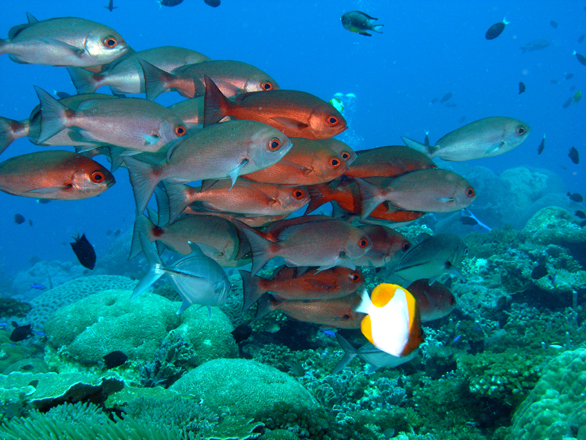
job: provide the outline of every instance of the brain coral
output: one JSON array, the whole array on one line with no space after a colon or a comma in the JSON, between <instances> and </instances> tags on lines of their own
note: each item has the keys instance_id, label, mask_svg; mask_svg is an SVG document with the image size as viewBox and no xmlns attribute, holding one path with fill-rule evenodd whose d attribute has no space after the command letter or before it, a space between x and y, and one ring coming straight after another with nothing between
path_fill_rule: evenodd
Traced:
<instances>
[{"instance_id":1,"label":"brain coral","mask_svg":"<svg viewBox=\"0 0 586 440\"><path fill-rule=\"evenodd\" d=\"M578 349L574 351L563 352L551 361L534 389L513 416L513 425L507 440L560 440L566 438L586 439L586 349Z\"/></svg>"},{"instance_id":2,"label":"brain coral","mask_svg":"<svg viewBox=\"0 0 586 440\"><path fill-rule=\"evenodd\" d=\"M31 301L32 309L27 316L28 319L36 330L43 330L45 324L48 318L58 309L95 293L107 290L118 289L132 290L137 282L122 276L99 275L79 278L65 283L47 291L38 297Z\"/></svg>"},{"instance_id":3,"label":"brain coral","mask_svg":"<svg viewBox=\"0 0 586 440\"><path fill-rule=\"evenodd\" d=\"M283 402L292 407L299 406L309 410L318 408L318 404L315 398L292 377L272 367L249 360L241 359L217 359L208 362L192 370L172 385L170 389L179 393L191 395L213 410L221 411L229 408L235 414L252 417L264 411L269 411L278 402Z\"/></svg>"}]
</instances>

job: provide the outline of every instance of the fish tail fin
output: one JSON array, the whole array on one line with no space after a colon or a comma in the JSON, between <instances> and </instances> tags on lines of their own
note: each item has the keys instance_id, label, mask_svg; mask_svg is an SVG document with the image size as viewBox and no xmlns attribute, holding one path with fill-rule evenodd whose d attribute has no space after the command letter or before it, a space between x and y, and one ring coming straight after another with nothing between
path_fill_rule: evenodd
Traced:
<instances>
[{"instance_id":1,"label":"fish tail fin","mask_svg":"<svg viewBox=\"0 0 586 440\"><path fill-rule=\"evenodd\" d=\"M6 118L0 117L0 153L2 153L13 141L17 139L28 135L29 129L29 125L25 121L21 122L14 120Z\"/></svg>"},{"instance_id":2,"label":"fish tail fin","mask_svg":"<svg viewBox=\"0 0 586 440\"><path fill-rule=\"evenodd\" d=\"M252 276L250 272L242 270L238 270L242 278L243 286L243 304L242 313L246 312L253 304L257 302L264 293L266 293L266 289L263 289L261 285L261 278L257 276Z\"/></svg>"},{"instance_id":3,"label":"fish tail fin","mask_svg":"<svg viewBox=\"0 0 586 440\"><path fill-rule=\"evenodd\" d=\"M226 116L231 105L228 99L223 95L221 91L210 77L204 74L205 89L204 110L204 127L217 123L225 116Z\"/></svg>"},{"instance_id":4,"label":"fish tail fin","mask_svg":"<svg viewBox=\"0 0 586 440\"><path fill-rule=\"evenodd\" d=\"M304 215L307 215L314 211L324 204L331 201L331 192L330 188L328 184L318 184L314 185L308 186L308 190L310 197L310 201L305 211Z\"/></svg>"},{"instance_id":5,"label":"fish tail fin","mask_svg":"<svg viewBox=\"0 0 586 440\"><path fill-rule=\"evenodd\" d=\"M401 138L405 144L405 145L418 151L430 157L432 157L433 154L437 148L433 146L424 144L414 140L407 137L401 137Z\"/></svg>"},{"instance_id":6,"label":"fish tail fin","mask_svg":"<svg viewBox=\"0 0 586 440\"><path fill-rule=\"evenodd\" d=\"M154 166L131 157L125 157L124 161L128 168L130 180L132 186L136 204L137 212L142 213L146 207L151 196L156 186L161 179L156 176L154 172Z\"/></svg>"},{"instance_id":7,"label":"fish tail fin","mask_svg":"<svg viewBox=\"0 0 586 440\"><path fill-rule=\"evenodd\" d=\"M382 24L377 24L373 26L372 31L379 33L383 33L382 30L382 29L384 25Z\"/></svg>"},{"instance_id":8,"label":"fish tail fin","mask_svg":"<svg viewBox=\"0 0 586 440\"><path fill-rule=\"evenodd\" d=\"M256 321L266 316L275 310L275 305L279 303L279 302L275 300L268 294L263 294L259 299L257 304L257 308L256 315L254 321Z\"/></svg>"},{"instance_id":9,"label":"fish tail fin","mask_svg":"<svg viewBox=\"0 0 586 440\"><path fill-rule=\"evenodd\" d=\"M173 74L164 71L148 62L138 58L138 62L139 62L143 71L144 81L145 85L146 99L151 100L156 99L159 95L172 87L175 77Z\"/></svg>"},{"instance_id":10,"label":"fish tail fin","mask_svg":"<svg viewBox=\"0 0 586 440\"><path fill-rule=\"evenodd\" d=\"M68 113L74 113L74 111L65 106L47 92L39 87L35 86L35 90L39 98L41 110L41 127L39 136L35 143L41 144L64 129L66 127L65 123L68 118Z\"/></svg>"},{"instance_id":11,"label":"fish tail fin","mask_svg":"<svg viewBox=\"0 0 586 440\"><path fill-rule=\"evenodd\" d=\"M156 225L160 226L164 226L170 223L169 199L167 193L162 189L159 184L155 189L155 197L157 208L157 221L153 220ZM152 220L153 218L151 215L150 217Z\"/></svg>"},{"instance_id":12,"label":"fish tail fin","mask_svg":"<svg viewBox=\"0 0 586 440\"><path fill-rule=\"evenodd\" d=\"M186 185L178 184L171 184L166 182L162 182L164 187L168 198L169 214L169 220L172 224L182 213L189 204L190 202L188 193Z\"/></svg>"},{"instance_id":13,"label":"fish tail fin","mask_svg":"<svg viewBox=\"0 0 586 440\"><path fill-rule=\"evenodd\" d=\"M101 80L102 82L106 75L99 73L94 73L85 69L76 67L68 67L67 70L70 76L72 82L77 91L78 94L90 93L94 93L101 85Z\"/></svg>"},{"instance_id":14,"label":"fish tail fin","mask_svg":"<svg viewBox=\"0 0 586 440\"><path fill-rule=\"evenodd\" d=\"M162 262L159 256L149 240L144 234L140 233L139 238L141 245L149 266L147 274L139 281L134 290L131 299L136 297L145 291L165 273L161 268L162 266Z\"/></svg>"},{"instance_id":15,"label":"fish tail fin","mask_svg":"<svg viewBox=\"0 0 586 440\"><path fill-rule=\"evenodd\" d=\"M0 55L4 53L5 53L6 47L8 43L8 40L6 39L0 39Z\"/></svg>"},{"instance_id":16,"label":"fish tail fin","mask_svg":"<svg viewBox=\"0 0 586 440\"><path fill-rule=\"evenodd\" d=\"M154 227L156 227L148 217L142 213L136 215L136 218L134 223L133 232L128 260L134 259L136 257L142 252L142 245L140 239L142 233L148 240L150 244L153 241L154 235L152 231Z\"/></svg>"},{"instance_id":17,"label":"fish tail fin","mask_svg":"<svg viewBox=\"0 0 586 440\"><path fill-rule=\"evenodd\" d=\"M124 162L124 157L123 153L124 153L128 150L124 148L117 146L110 145L108 148L110 153L111 171L112 172L116 171Z\"/></svg>"},{"instance_id":18,"label":"fish tail fin","mask_svg":"<svg viewBox=\"0 0 586 440\"><path fill-rule=\"evenodd\" d=\"M340 346L344 350L344 355L340 361L336 365L332 373L337 374L341 372L357 355L357 351L345 338L341 336L339 332L336 332L336 338Z\"/></svg>"},{"instance_id":19,"label":"fish tail fin","mask_svg":"<svg viewBox=\"0 0 586 440\"><path fill-rule=\"evenodd\" d=\"M358 185L359 191L360 192L362 209L361 214L361 218L364 219L370 215L378 205L385 201L385 194L384 196L385 189L378 186L370 183L358 178L354 179Z\"/></svg>"},{"instance_id":20,"label":"fish tail fin","mask_svg":"<svg viewBox=\"0 0 586 440\"><path fill-rule=\"evenodd\" d=\"M230 221L235 225L239 243L237 255L233 259L237 260L245 258L247 255L251 253L251 249L250 244L246 236L243 231L245 229L250 227L244 223L238 220L232 219Z\"/></svg>"},{"instance_id":21,"label":"fish tail fin","mask_svg":"<svg viewBox=\"0 0 586 440\"><path fill-rule=\"evenodd\" d=\"M252 263L251 276L256 274L267 262L277 255L278 249L278 243L274 243L263 237L252 228L244 228L243 231L250 245L252 253Z\"/></svg>"}]
</instances>

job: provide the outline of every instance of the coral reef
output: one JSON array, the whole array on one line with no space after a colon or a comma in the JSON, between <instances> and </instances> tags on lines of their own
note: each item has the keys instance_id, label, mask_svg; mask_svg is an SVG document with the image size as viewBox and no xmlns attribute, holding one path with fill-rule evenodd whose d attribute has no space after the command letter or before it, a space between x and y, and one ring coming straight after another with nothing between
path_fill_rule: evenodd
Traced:
<instances>
[{"instance_id":1,"label":"coral reef","mask_svg":"<svg viewBox=\"0 0 586 440\"><path fill-rule=\"evenodd\" d=\"M12 290L18 295L30 300L38 296L42 291L32 288L33 284L43 284L47 289L51 289L72 280L83 276L87 269L80 265L71 262L51 261L39 261L26 271L19 272L14 278L12 282Z\"/></svg>"}]
</instances>

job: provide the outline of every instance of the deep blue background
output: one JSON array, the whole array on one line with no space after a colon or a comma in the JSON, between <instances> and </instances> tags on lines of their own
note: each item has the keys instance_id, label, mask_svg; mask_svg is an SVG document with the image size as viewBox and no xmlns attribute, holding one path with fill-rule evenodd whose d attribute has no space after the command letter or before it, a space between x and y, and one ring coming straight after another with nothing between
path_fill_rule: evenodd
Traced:
<instances>
[{"instance_id":1,"label":"deep blue background","mask_svg":"<svg viewBox=\"0 0 586 440\"><path fill-rule=\"evenodd\" d=\"M527 122L533 131L526 143L509 154L474 162L498 171L523 164L548 168L561 175L570 190L586 192L583 163L574 166L566 155L573 144L585 156L586 100L565 110L561 106L574 92L568 90L574 85L581 90L586 84L586 69L572 54L573 49L586 55L586 43L577 44L579 36L586 33L585 1L504 1L412 1L408 2L370 1L222 0L221 7L213 9L200 0L186 0L176 8L161 7L152 0L117 0L118 9L110 12L103 7L107 0L61 1L25 0L3 3L0 18L0 37L6 37L11 26L26 22L26 10L41 20L61 16L79 16L114 27L135 50L165 45L185 46L213 58L247 61L272 75L282 88L304 90L327 100L337 92L357 94L357 102L351 128L364 140L358 149L401 143L400 135L422 140L427 129L433 142L451 130L479 118L496 115L511 116ZM118 184L99 197L77 202L52 202L43 206L32 200L0 193L0 264L9 272L26 268L32 255L45 260L75 260L68 243L77 232L85 232L100 256L110 239L104 231L132 226L134 204L125 169L115 173ZM32 86L37 85L49 91L75 91L64 68L15 64L5 55L0 56L0 116L23 120L38 102ZM340 22L340 15L352 9L364 10L384 24L384 33L369 38L345 31ZM0 160L39 149L23 138L9 147ZM489 42L483 37L488 27L506 17L510 23L500 37ZM544 50L521 54L520 46L538 38L548 39L552 44ZM452 91L453 109L429 101ZM535 153L544 131L547 135L546 148L541 157ZM34 224L15 225L13 215L19 212ZM527 92L518 95L518 81L526 82ZM169 105L176 96L167 95L157 101ZM576 74L572 80L563 80L568 72ZM550 26L550 19L559 23L559 29Z\"/></svg>"}]
</instances>

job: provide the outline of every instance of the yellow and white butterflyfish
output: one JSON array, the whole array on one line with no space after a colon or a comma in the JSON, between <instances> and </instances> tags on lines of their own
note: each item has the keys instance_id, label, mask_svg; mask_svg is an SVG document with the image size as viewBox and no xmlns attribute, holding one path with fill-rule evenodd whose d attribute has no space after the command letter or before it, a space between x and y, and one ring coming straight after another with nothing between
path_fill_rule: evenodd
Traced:
<instances>
[{"instance_id":1,"label":"yellow and white butterflyfish","mask_svg":"<svg viewBox=\"0 0 586 440\"><path fill-rule=\"evenodd\" d=\"M379 349L394 356L405 356L414 351L423 340L423 334L420 315L415 299L411 293L398 285L383 283L375 288L370 296L366 290L361 293L362 300L354 311L368 314L361 322L361 331L368 340Z\"/></svg>"}]
</instances>

